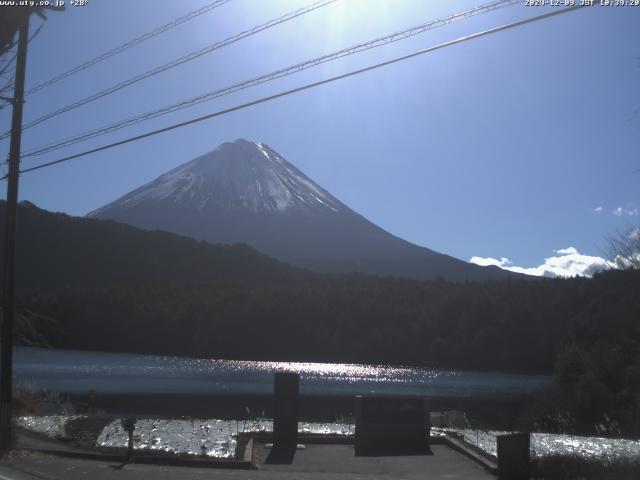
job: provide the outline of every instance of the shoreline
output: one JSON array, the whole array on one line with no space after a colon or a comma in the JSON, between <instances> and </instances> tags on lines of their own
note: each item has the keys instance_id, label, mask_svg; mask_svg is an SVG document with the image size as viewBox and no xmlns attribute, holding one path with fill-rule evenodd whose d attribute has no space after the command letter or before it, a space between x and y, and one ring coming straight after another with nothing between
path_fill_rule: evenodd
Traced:
<instances>
[{"instance_id":1,"label":"shoreline","mask_svg":"<svg viewBox=\"0 0 640 480\"><path fill-rule=\"evenodd\" d=\"M112 416L129 416L163 418L215 418L231 420L246 420L252 418L271 418L273 414L273 396L262 394L162 394L98 394L91 403L86 395L67 395L75 406L86 406L90 409L104 412ZM512 398L478 397L434 397L427 400L429 411L448 411L452 410L464 412L471 426L488 426L507 429L514 428L527 405L529 397ZM332 422L353 417L354 407L354 396L304 395L300 394L300 421Z\"/></svg>"}]
</instances>

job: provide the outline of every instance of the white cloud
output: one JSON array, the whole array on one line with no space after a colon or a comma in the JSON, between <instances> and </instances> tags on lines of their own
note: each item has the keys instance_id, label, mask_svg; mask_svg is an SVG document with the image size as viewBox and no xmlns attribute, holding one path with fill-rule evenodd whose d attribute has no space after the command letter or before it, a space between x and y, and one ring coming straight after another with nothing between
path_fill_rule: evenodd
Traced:
<instances>
[{"instance_id":1,"label":"white cloud","mask_svg":"<svg viewBox=\"0 0 640 480\"><path fill-rule=\"evenodd\" d=\"M602 206L598 206L593 209L594 213L598 214L603 212L603 208Z\"/></svg>"},{"instance_id":2,"label":"white cloud","mask_svg":"<svg viewBox=\"0 0 640 480\"><path fill-rule=\"evenodd\" d=\"M502 257L500 260L489 257L481 257L475 256L468 260L472 263L483 266L487 266L492 265L500 267L504 267L510 265L511 263L508 258Z\"/></svg>"},{"instance_id":3,"label":"white cloud","mask_svg":"<svg viewBox=\"0 0 640 480\"><path fill-rule=\"evenodd\" d=\"M576 254L579 252L573 247L567 247L567 248L556 250L554 250L555 253L560 254Z\"/></svg>"},{"instance_id":4,"label":"white cloud","mask_svg":"<svg viewBox=\"0 0 640 480\"><path fill-rule=\"evenodd\" d=\"M602 257L592 256L580 254L573 246L553 251L558 255L550 257L544 259L544 263L535 267L526 267L514 266L508 258L503 257L499 259L488 257L480 257L474 256L469 261L476 264L485 266L490 265L494 265L509 271L537 276L554 277L564 277L583 276L590 277L594 274L600 271L612 268L612 264Z\"/></svg>"},{"instance_id":5,"label":"white cloud","mask_svg":"<svg viewBox=\"0 0 640 480\"><path fill-rule=\"evenodd\" d=\"M635 228L630 231L628 238L634 240L640 240L640 228Z\"/></svg>"},{"instance_id":6,"label":"white cloud","mask_svg":"<svg viewBox=\"0 0 640 480\"><path fill-rule=\"evenodd\" d=\"M638 208L628 208L618 207L612 211L613 214L617 216L621 216L625 215L629 216L633 216L637 215L639 211Z\"/></svg>"}]
</instances>

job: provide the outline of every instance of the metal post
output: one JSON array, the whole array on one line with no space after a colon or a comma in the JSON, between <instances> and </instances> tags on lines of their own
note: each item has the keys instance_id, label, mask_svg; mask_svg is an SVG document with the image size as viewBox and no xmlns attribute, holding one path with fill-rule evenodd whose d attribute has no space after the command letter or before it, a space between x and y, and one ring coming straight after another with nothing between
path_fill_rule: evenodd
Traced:
<instances>
[{"instance_id":1,"label":"metal post","mask_svg":"<svg viewBox=\"0 0 640 480\"><path fill-rule=\"evenodd\" d=\"M4 266L2 281L2 303L3 317L1 333L0 402L0 445L4 448L11 446L12 416L13 344L13 332L15 312L14 285L15 274L14 269L16 222L16 215L18 195L19 164L20 158L23 103L29 21L28 15L19 29L19 33L12 114L12 124L7 191L7 199L5 207Z\"/></svg>"}]
</instances>

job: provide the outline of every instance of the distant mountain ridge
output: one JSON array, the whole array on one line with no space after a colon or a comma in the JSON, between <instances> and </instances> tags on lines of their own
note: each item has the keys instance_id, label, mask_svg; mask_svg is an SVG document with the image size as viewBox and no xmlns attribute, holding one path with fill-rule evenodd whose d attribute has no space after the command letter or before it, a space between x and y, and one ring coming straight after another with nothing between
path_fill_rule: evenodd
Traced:
<instances>
[{"instance_id":1,"label":"distant mountain ridge","mask_svg":"<svg viewBox=\"0 0 640 480\"><path fill-rule=\"evenodd\" d=\"M480 267L405 241L387 232L352 210L308 177L266 144L240 139L221 145L214 150L172 170L116 200L88 214L91 218L111 219L146 229L167 231L214 243L245 243L280 260L320 272L357 272L425 279L440 277L449 280L494 280L516 275L495 267Z\"/></svg>"},{"instance_id":2,"label":"distant mountain ridge","mask_svg":"<svg viewBox=\"0 0 640 480\"><path fill-rule=\"evenodd\" d=\"M17 213L16 286L21 289L82 288L100 288L117 286L123 288L145 285L162 285L177 283L184 286L225 282L268 282L285 278L297 278L302 272L265 255L246 245L215 245L170 233L160 231L152 232L115 222L77 217L46 211L26 201L19 204ZM7 204L0 200L0 222L4 219ZM0 235L0 249L4 240Z\"/></svg>"}]
</instances>

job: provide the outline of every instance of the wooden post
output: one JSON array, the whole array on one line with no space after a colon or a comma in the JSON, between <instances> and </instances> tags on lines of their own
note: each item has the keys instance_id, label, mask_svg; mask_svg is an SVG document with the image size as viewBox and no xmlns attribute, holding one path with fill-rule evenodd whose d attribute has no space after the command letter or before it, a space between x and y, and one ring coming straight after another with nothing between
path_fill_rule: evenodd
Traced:
<instances>
[{"instance_id":1,"label":"wooden post","mask_svg":"<svg viewBox=\"0 0 640 480\"><path fill-rule=\"evenodd\" d=\"M23 102L29 23L28 14L19 29L18 45L12 113L12 122L7 193L7 199L5 207L5 220L2 289L2 308L3 312L1 334L0 401L0 443L3 448L11 447L12 431L12 393L13 371L13 335L15 316L15 275L14 268L16 232L16 218L18 194L19 165L20 159L22 124Z\"/></svg>"}]
</instances>

